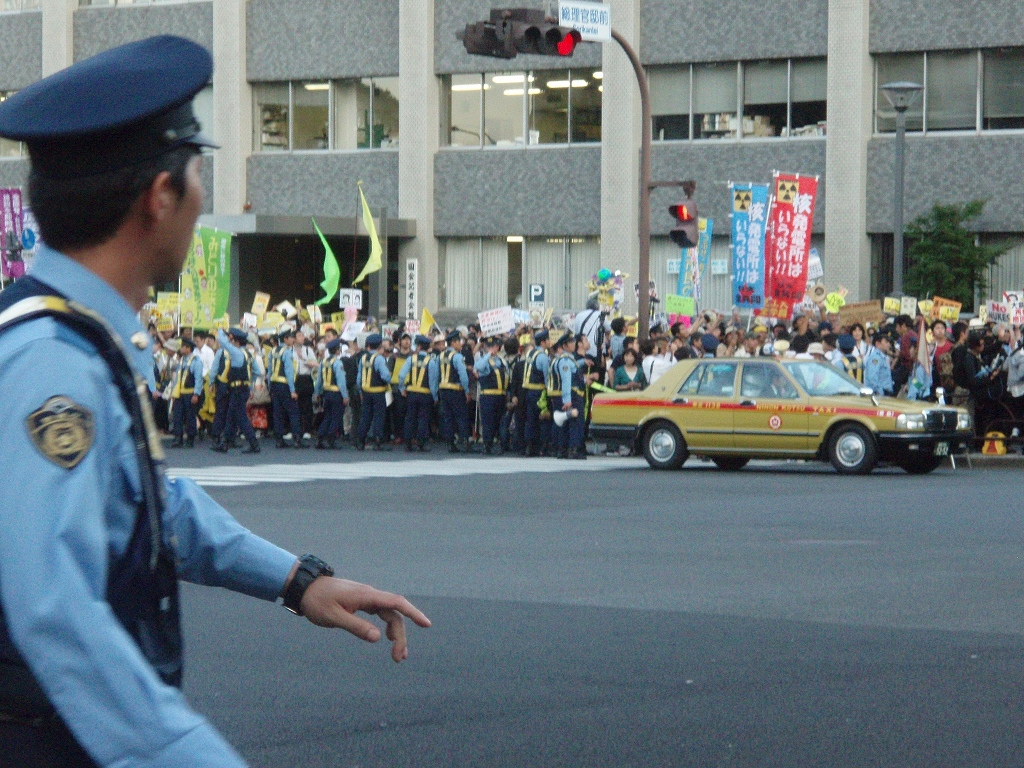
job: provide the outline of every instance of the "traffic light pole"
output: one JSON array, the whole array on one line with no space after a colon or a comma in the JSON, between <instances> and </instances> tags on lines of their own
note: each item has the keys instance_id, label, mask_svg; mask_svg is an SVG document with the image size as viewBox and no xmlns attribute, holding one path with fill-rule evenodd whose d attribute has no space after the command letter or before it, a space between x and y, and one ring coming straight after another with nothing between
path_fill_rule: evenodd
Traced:
<instances>
[{"instance_id":1,"label":"traffic light pole","mask_svg":"<svg viewBox=\"0 0 1024 768\"><path fill-rule=\"evenodd\" d=\"M639 236L638 305L638 339L648 339L650 327L650 297L649 293L650 271L650 242L651 158L652 124L649 87L647 76L636 52L627 40L613 28L611 33L613 39L617 42L629 59L636 75L640 91L642 132L641 143L639 216L638 227Z\"/></svg>"}]
</instances>

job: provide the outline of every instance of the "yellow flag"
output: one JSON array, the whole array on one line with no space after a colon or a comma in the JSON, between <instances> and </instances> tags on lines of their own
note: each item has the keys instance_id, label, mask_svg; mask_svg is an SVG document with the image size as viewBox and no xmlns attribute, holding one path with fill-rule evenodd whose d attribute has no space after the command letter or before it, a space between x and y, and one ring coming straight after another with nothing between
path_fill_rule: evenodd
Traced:
<instances>
[{"instance_id":1,"label":"yellow flag","mask_svg":"<svg viewBox=\"0 0 1024 768\"><path fill-rule=\"evenodd\" d=\"M435 321L428 309L424 307L421 314L420 327L420 334L429 334L432 326L436 325Z\"/></svg>"},{"instance_id":2,"label":"yellow flag","mask_svg":"<svg viewBox=\"0 0 1024 768\"><path fill-rule=\"evenodd\" d=\"M369 257L365 266L353 282L353 286L358 285L368 274L378 271L382 268L382 249L370 209L362 189L360 180L358 184L362 207L362 217L363 223L369 234L371 248Z\"/></svg>"}]
</instances>

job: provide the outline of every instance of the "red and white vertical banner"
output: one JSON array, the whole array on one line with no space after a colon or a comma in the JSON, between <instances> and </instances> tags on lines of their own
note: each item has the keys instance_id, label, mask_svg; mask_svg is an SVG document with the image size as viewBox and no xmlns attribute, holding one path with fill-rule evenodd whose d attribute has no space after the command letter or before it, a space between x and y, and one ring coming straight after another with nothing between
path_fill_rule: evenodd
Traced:
<instances>
[{"instance_id":1,"label":"red and white vertical banner","mask_svg":"<svg viewBox=\"0 0 1024 768\"><path fill-rule=\"evenodd\" d=\"M812 229L818 182L818 177L776 173L766 246L766 268L765 305L762 315L790 320L794 310L803 300L806 292Z\"/></svg>"}]
</instances>

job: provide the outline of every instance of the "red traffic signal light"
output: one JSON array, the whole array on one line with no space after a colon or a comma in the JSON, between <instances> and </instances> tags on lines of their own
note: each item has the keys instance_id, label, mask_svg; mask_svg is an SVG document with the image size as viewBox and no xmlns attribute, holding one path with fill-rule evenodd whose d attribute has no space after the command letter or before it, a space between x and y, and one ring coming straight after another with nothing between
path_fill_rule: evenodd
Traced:
<instances>
[{"instance_id":1,"label":"red traffic signal light","mask_svg":"<svg viewBox=\"0 0 1024 768\"><path fill-rule=\"evenodd\" d=\"M558 26L554 19L549 19L543 10L520 8L507 9L492 9L489 21L468 24L464 31L457 32L457 37L463 40L467 53L502 58L513 58L519 53L567 57L572 56L576 47L582 40L580 33L575 29Z\"/></svg>"},{"instance_id":2,"label":"red traffic signal light","mask_svg":"<svg viewBox=\"0 0 1024 768\"><path fill-rule=\"evenodd\" d=\"M699 238L698 219L698 212L696 202L688 198L680 204L669 206L669 212L679 223L670 231L670 238L676 245L682 248L693 248L697 246Z\"/></svg>"}]
</instances>

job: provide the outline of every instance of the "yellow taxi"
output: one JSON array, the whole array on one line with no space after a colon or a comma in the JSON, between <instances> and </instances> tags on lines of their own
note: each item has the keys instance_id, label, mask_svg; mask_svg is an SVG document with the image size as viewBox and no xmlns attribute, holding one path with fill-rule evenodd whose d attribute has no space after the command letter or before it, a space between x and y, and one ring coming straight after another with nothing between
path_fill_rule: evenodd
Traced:
<instances>
[{"instance_id":1,"label":"yellow taxi","mask_svg":"<svg viewBox=\"0 0 1024 768\"><path fill-rule=\"evenodd\" d=\"M875 396L855 380L828 363L809 360L758 358L710 358L679 361L644 391L600 394L593 400L591 434L595 439L629 445L656 469L678 469L690 455L710 458L722 470L740 470L751 458L795 458L828 461L842 474L867 474L881 462L894 464L913 474L931 473L948 455L966 451L973 436L971 417L965 409L922 402Z\"/></svg>"}]
</instances>

